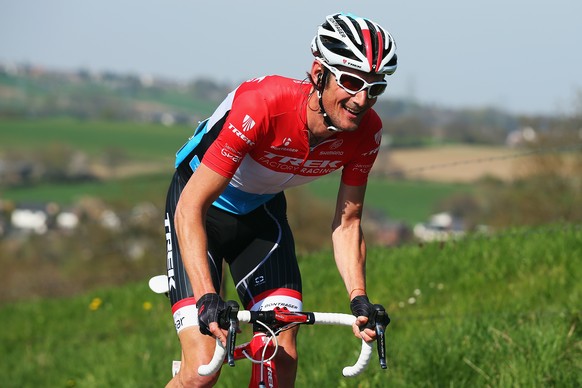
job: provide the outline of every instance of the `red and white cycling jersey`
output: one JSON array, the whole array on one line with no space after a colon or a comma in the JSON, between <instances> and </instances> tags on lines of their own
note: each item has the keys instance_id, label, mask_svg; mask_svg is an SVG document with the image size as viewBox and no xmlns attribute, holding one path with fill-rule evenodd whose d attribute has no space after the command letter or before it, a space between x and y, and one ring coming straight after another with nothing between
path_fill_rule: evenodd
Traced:
<instances>
[{"instance_id":1,"label":"red and white cycling jersey","mask_svg":"<svg viewBox=\"0 0 582 388\"><path fill-rule=\"evenodd\" d=\"M380 147L382 128L381 120L375 111L369 110L365 115L358 129L352 132L338 132L314 147L309 147L306 121L308 96L311 88L311 83L277 76L267 76L245 82L227 96L211 117L199 127L196 134L177 154L176 167L185 161L193 171L200 162L223 176L231 179L229 186L214 205L237 214L246 214L285 189L306 183L342 168L342 182L355 186L365 184ZM204 136L213 132L216 137L201 153L199 146Z\"/></svg>"}]
</instances>

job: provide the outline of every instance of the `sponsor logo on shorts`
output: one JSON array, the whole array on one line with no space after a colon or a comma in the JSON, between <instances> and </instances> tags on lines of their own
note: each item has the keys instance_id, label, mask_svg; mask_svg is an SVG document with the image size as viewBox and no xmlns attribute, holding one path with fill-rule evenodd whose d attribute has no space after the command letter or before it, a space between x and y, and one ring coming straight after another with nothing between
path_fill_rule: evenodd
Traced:
<instances>
[{"instance_id":1,"label":"sponsor logo on shorts","mask_svg":"<svg viewBox=\"0 0 582 388\"><path fill-rule=\"evenodd\" d=\"M254 278L254 285L257 286L265 283L266 281L264 276L262 275L260 275Z\"/></svg>"},{"instance_id":2,"label":"sponsor logo on shorts","mask_svg":"<svg viewBox=\"0 0 582 388\"><path fill-rule=\"evenodd\" d=\"M185 305L177 310L173 315L174 322L176 330L178 333L182 330L188 327L193 326L198 326L198 311L195 305Z\"/></svg>"},{"instance_id":3,"label":"sponsor logo on shorts","mask_svg":"<svg viewBox=\"0 0 582 388\"><path fill-rule=\"evenodd\" d=\"M286 308L291 311L301 311L302 305L302 301L296 298L290 296L280 295L276 295L274 296L270 296L256 303L252 308L252 310L259 311L273 310L275 307Z\"/></svg>"},{"instance_id":4,"label":"sponsor logo on shorts","mask_svg":"<svg viewBox=\"0 0 582 388\"><path fill-rule=\"evenodd\" d=\"M167 266L168 284L168 288L171 293L171 289L176 289L176 285L174 277L174 269L173 248L171 236L172 234L171 226L168 213L167 212L164 220L166 235L167 257Z\"/></svg>"}]
</instances>

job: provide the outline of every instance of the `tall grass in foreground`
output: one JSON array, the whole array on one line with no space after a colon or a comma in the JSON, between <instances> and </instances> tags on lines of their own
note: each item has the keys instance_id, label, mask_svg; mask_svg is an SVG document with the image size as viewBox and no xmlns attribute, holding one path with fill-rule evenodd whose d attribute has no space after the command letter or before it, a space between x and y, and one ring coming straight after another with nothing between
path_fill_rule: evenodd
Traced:
<instances>
[{"instance_id":1,"label":"tall grass in foreground","mask_svg":"<svg viewBox=\"0 0 582 388\"><path fill-rule=\"evenodd\" d=\"M557 225L534 230L519 230L499 236L472 238L454 243L370 249L368 268L369 293L372 301L384 303L392 318L387 334L389 371L381 371L376 361L359 377L350 379L341 378L341 368L355 359L359 343L346 328L305 327L301 329L299 344L301 354L297 386L338 387L418 387L545 386L570 387L582 385L582 285L582 230L578 227ZM116 289L106 289L70 299L39 300L0 307L0 351L3 355L0 372L3 387L161 387L170 378L170 360L180 357L167 300L150 292L145 281ZM347 298L329 251L300 258L304 276L305 310L349 312ZM224 367L219 387L247 386L248 363L241 360L235 368Z\"/></svg>"}]
</instances>

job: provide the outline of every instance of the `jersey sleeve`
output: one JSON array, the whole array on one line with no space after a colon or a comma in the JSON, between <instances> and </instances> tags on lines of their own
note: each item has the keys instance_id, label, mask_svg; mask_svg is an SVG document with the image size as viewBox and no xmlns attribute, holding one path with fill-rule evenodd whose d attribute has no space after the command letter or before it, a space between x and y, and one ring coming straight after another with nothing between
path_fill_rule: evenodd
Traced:
<instances>
[{"instance_id":1,"label":"jersey sleeve","mask_svg":"<svg viewBox=\"0 0 582 388\"><path fill-rule=\"evenodd\" d=\"M266 102L261 93L255 90L248 90L235 94L231 109L227 116L221 131L217 138L209 148L201 162L224 177L232 178L242 160L256 145L262 137L262 133L266 131L268 120L268 110Z\"/></svg>"},{"instance_id":2,"label":"jersey sleeve","mask_svg":"<svg viewBox=\"0 0 582 388\"><path fill-rule=\"evenodd\" d=\"M358 186L366 184L368 179L369 174L377 157L380 147L382 135L382 123L380 118L375 112L371 111L372 114L369 115L366 122L362 123L365 128L365 133L355 152L353 157L344 167L342 171L342 182L349 185Z\"/></svg>"}]
</instances>

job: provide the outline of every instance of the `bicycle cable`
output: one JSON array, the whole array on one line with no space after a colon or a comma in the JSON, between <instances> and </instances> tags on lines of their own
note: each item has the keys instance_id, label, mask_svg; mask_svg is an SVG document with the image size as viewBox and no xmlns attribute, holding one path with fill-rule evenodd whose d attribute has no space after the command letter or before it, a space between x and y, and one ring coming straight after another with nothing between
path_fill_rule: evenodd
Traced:
<instances>
[{"instance_id":1,"label":"bicycle cable","mask_svg":"<svg viewBox=\"0 0 582 388\"><path fill-rule=\"evenodd\" d=\"M257 320L256 322L265 328L270 334L269 339L265 344L263 348L263 353L260 360L256 360L251 356L248 355L246 351L242 352L245 357L253 363L258 364L265 363L271 361L275 356L277 352L279 347L277 337L276 339L276 334L269 326L262 322ZM265 355L268 343L273 342L274 347L273 354L269 358L265 359ZM262 334L265 336L267 334Z\"/></svg>"}]
</instances>

